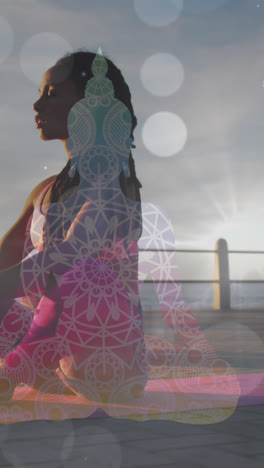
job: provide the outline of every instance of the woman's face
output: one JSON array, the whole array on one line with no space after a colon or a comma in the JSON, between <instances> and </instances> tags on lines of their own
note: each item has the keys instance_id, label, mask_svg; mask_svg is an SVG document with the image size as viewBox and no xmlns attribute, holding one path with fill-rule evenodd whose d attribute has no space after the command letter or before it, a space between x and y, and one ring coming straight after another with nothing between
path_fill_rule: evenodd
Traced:
<instances>
[{"instance_id":1,"label":"woman's face","mask_svg":"<svg viewBox=\"0 0 264 468\"><path fill-rule=\"evenodd\" d=\"M68 79L63 79L62 68L54 66L45 72L42 79L39 90L40 96L38 100L34 103L33 108L37 113L35 118L36 124L36 128L39 130L40 136L43 140L48 140L59 139L65 141L69 136L67 126L67 120L68 114L73 105L82 97L78 91L74 83Z\"/></svg>"}]
</instances>

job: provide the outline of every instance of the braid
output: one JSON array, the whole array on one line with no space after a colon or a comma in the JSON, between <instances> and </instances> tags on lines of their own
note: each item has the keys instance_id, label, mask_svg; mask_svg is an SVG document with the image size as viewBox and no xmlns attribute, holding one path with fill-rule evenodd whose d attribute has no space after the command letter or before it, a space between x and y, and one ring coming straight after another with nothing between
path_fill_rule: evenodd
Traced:
<instances>
[{"instance_id":1,"label":"braid","mask_svg":"<svg viewBox=\"0 0 264 468\"><path fill-rule=\"evenodd\" d=\"M51 198L51 202L54 203L60 200L63 193L75 186L78 186L80 182L80 177L78 171L75 173L73 178L69 178L70 163L70 159L65 166L56 178L52 187Z\"/></svg>"},{"instance_id":2,"label":"braid","mask_svg":"<svg viewBox=\"0 0 264 468\"><path fill-rule=\"evenodd\" d=\"M110 61L108 61L108 72L107 76L112 80L115 92L115 98L123 102L128 109L131 115L132 120L132 124L131 135L132 141L134 141L134 136L133 132L137 124L137 119L135 115L131 100L131 95L130 90L120 70ZM130 177L126 178L122 170L119 178L121 189L126 197L136 201L140 201L140 194L139 190L142 186L137 178L135 168L135 163L131 152L130 151L129 159L129 163Z\"/></svg>"},{"instance_id":3,"label":"braid","mask_svg":"<svg viewBox=\"0 0 264 468\"><path fill-rule=\"evenodd\" d=\"M69 178L70 159L62 170L57 176L52 186L51 191L51 204L57 202L62 199L62 194L71 188L79 185L80 181L80 176L77 170L73 178ZM54 243L62 242L64 238L63 231L63 225L60 220L60 222L56 228L54 225L54 208L51 207L47 212L43 229L43 242L46 247L50 246ZM52 229L49 228L53 225Z\"/></svg>"}]
</instances>

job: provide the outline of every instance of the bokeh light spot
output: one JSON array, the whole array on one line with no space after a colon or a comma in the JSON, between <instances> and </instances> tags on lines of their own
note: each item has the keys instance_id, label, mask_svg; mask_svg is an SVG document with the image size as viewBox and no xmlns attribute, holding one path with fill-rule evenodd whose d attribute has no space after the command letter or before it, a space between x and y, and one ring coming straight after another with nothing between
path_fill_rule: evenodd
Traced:
<instances>
[{"instance_id":1,"label":"bokeh light spot","mask_svg":"<svg viewBox=\"0 0 264 468\"><path fill-rule=\"evenodd\" d=\"M172 23L180 16L183 6L183 0L134 0L134 5L136 13L141 20L145 23L151 26L161 27L166 26Z\"/></svg>"},{"instance_id":2,"label":"bokeh light spot","mask_svg":"<svg viewBox=\"0 0 264 468\"><path fill-rule=\"evenodd\" d=\"M151 93L157 96L164 97L171 95L181 87L184 79L184 71L181 62L173 55L166 53L158 53L147 58L141 69L141 79L144 87Z\"/></svg>"},{"instance_id":3,"label":"bokeh light spot","mask_svg":"<svg viewBox=\"0 0 264 468\"><path fill-rule=\"evenodd\" d=\"M46 70L53 66L57 60L67 53L72 51L70 44L65 39L59 35L54 33L40 33L33 36L24 43L20 56L20 64L23 72L35 85L39 86L42 76Z\"/></svg>"},{"instance_id":4,"label":"bokeh light spot","mask_svg":"<svg viewBox=\"0 0 264 468\"><path fill-rule=\"evenodd\" d=\"M181 118L174 113L166 112L161 112L154 114L147 119L142 130L142 137L144 144L149 151L157 156L164 157L169 157L175 155L183 149L187 139L187 130L185 125Z\"/></svg>"},{"instance_id":5,"label":"bokeh light spot","mask_svg":"<svg viewBox=\"0 0 264 468\"><path fill-rule=\"evenodd\" d=\"M259 385L263 385L264 377L260 372L263 368L264 358L264 343L260 336L253 330L247 326L238 322L227 321L223 321L217 325L213 325L205 329L205 335L208 341L214 348L218 357L218 362L215 362L215 367L220 367L223 376L223 369L221 363L221 358L231 366L233 375L242 375L239 380L240 387L242 395L250 395Z\"/></svg>"}]
</instances>

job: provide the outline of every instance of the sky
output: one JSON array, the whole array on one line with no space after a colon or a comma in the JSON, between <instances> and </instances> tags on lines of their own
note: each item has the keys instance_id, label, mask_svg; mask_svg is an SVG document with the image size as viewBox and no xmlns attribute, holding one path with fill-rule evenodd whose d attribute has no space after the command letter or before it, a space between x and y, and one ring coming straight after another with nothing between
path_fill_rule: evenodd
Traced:
<instances>
[{"instance_id":1,"label":"sky","mask_svg":"<svg viewBox=\"0 0 264 468\"><path fill-rule=\"evenodd\" d=\"M66 162L66 154L60 141L45 142L40 140L35 125L32 104L37 99L39 83L43 72L65 53L80 48L97 51L98 47L119 66L130 88L134 108L138 121L135 136L136 148L134 152L137 174L142 183L142 201L160 206L167 212L174 228L176 247L180 249L214 249L217 239L225 237L231 250L264 250L264 160L263 156L264 138L264 0L0 0L0 81L1 89L0 114L1 167L0 176L0 236L4 235L17 218L29 193L43 179L60 171ZM231 266L232 276L244 278L264 278L264 256L232 257ZM202 278L213 273L213 257L180 257L179 261L184 277Z\"/></svg>"}]
</instances>

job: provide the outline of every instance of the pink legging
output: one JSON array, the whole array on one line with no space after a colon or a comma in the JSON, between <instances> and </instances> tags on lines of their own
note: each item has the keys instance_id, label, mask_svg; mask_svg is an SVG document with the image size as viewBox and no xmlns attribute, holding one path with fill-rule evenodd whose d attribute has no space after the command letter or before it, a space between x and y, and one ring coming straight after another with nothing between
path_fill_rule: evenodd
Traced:
<instances>
[{"instance_id":1,"label":"pink legging","mask_svg":"<svg viewBox=\"0 0 264 468\"><path fill-rule=\"evenodd\" d=\"M110 364L116 374L125 379L134 376L146 374L146 363L138 362L146 355L142 325L142 320L138 310L138 305L131 302L128 298L128 292L122 284L116 273L107 264L95 259L86 259L77 264L63 276L59 283L54 286L41 298L34 316L31 311L14 300L0 327L0 341L2 345L2 356L5 360L5 370L14 376L17 383L23 382L32 386L38 386L47 380L57 378L56 370L60 365L60 361L69 362L72 376L75 372L87 380L94 378L91 374L91 368L102 358L106 366ZM21 337L23 339L12 352L11 349ZM86 272L92 270L94 275L83 275L84 267ZM94 273L103 269L103 276L99 277Z\"/></svg>"}]
</instances>

